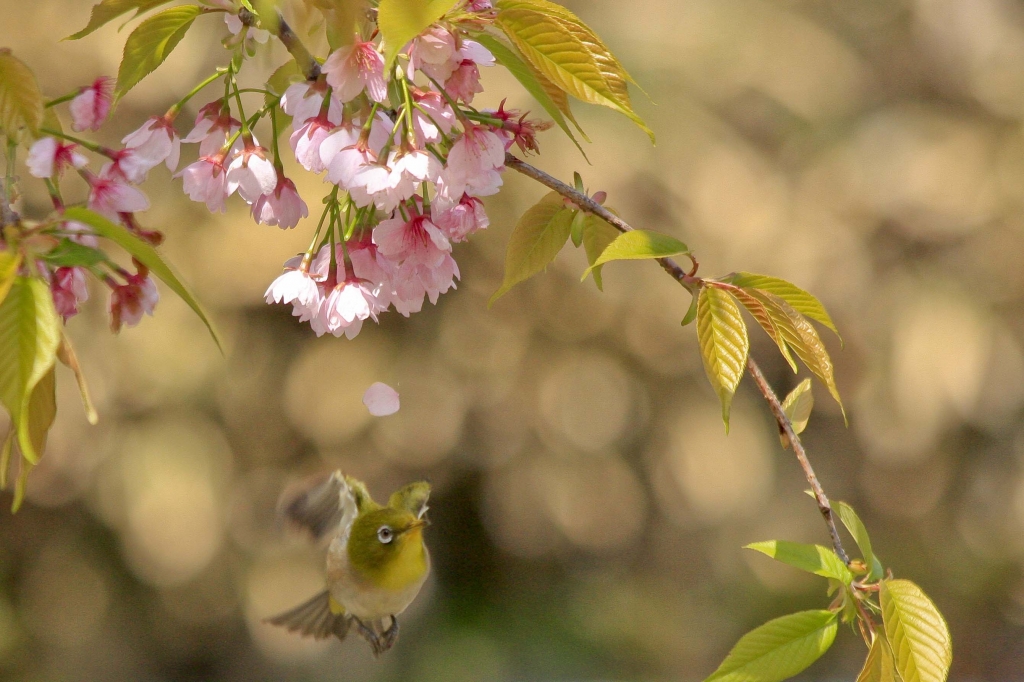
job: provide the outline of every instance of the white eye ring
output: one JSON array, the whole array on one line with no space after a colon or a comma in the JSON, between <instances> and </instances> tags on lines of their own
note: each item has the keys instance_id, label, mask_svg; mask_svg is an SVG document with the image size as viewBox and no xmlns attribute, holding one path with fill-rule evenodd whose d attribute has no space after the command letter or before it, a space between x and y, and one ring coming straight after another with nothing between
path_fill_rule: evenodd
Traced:
<instances>
[{"instance_id":1,"label":"white eye ring","mask_svg":"<svg viewBox=\"0 0 1024 682\"><path fill-rule=\"evenodd\" d=\"M392 530L389 526L385 525L379 528L377 532L377 536L379 541L383 544L388 544L393 540L394 534Z\"/></svg>"}]
</instances>

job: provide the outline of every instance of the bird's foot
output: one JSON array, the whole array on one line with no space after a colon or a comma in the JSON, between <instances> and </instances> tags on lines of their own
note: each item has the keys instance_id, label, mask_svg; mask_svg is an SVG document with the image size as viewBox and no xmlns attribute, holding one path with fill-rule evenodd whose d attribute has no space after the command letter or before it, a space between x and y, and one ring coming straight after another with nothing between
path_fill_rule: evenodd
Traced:
<instances>
[{"instance_id":1,"label":"bird's foot","mask_svg":"<svg viewBox=\"0 0 1024 682\"><path fill-rule=\"evenodd\" d=\"M360 635L368 642L375 657L377 657L386 650L380 638L373 628L369 627L360 619L353 617L353 619L359 630Z\"/></svg>"},{"instance_id":2,"label":"bird's foot","mask_svg":"<svg viewBox=\"0 0 1024 682\"><path fill-rule=\"evenodd\" d=\"M395 644L398 638L399 630L399 626L396 615L390 616L392 622L390 627L385 631L382 634L383 641L382 642L383 650L388 650Z\"/></svg>"}]
</instances>

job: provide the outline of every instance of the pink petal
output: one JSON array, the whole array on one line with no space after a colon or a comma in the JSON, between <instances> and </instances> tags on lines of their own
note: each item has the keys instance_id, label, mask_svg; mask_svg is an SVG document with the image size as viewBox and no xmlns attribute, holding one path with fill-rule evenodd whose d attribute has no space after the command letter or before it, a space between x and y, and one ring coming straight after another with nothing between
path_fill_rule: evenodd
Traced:
<instances>
[{"instance_id":1,"label":"pink petal","mask_svg":"<svg viewBox=\"0 0 1024 682\"><path fill-rule=\"evenodd\" d=\"M376 382L369 387L364 394L363 398L363 402L373 416L387 416L396 413L400 408L399 394L391 387L381 382Z\"/></svg>"}]
</instances>

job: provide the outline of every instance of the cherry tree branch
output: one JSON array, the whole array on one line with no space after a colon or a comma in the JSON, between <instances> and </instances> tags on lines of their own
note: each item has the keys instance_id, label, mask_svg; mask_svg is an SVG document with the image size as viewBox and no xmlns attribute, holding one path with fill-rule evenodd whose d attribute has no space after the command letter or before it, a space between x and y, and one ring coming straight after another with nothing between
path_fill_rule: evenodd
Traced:
<instances>
[{"instance_id":1,"label":"cherry tree branch","mask_svg":"<svg viewBox=\"0 0 1024 682\"><path fill-rule=\"evenodd\" d=\"M781 403L753 358L747 355L747 369L767 403L781 430L787 435L828 528L834 551L844 563L849 564L850 560L842 544L834 518L834 514L829 501L809 461L801 441L784 411ZM570 200L582 210L600 217L621 232L628 232L636 229L589 197L563 182L506 152L505 165L537 181ZM701 279L685 271L672 258L658 258L658 263L671 276L693 293L701 284Z\"/></svg>"}]
</instances>

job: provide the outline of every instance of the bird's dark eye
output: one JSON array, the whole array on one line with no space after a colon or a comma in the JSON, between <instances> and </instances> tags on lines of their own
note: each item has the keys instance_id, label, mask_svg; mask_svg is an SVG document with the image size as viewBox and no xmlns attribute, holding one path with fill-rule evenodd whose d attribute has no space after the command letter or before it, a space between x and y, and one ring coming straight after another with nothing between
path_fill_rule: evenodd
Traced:
<instances>
[{"instance_id":1,"label":"bird's dark eye","mask_svg":"<svg viewBox=\"0 0 1024 682\"><path fill-rule=\"evenodd\" d=\"M393 539L394 535L393 531L390 527L385 525L380 527L377 532L377 536L379 541L384 544L390 543Z\"/></svg>"}]
</instances>

